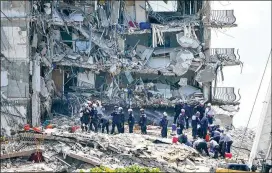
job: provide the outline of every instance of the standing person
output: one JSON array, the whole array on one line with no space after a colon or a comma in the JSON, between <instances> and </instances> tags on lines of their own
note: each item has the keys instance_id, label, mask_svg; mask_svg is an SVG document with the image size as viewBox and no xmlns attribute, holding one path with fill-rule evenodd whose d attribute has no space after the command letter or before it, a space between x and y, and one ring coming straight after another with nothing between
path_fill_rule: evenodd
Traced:
<instances>
[{"instance_id":1,"label":"standing person","mask_svg":"<svg viewBox=\"0 0 272 173\"><path fill-rule=\"evenodd\" d=\"M175 109L174 124L178 123L177 122L177 120L181 112L181 109L183 109L183 102L180 98L179 102L175 105Z\"/></svg>"},{"instance_id":2,"label":"standing person","mask_svg":"<svg viewBox=\"0 0 272 173\"><path fill-rule=\"evenodd\" d=\"M211 140L209 143L209 147L211 151L212 149L214 153L214 158L217 159L218 158L218 154L220 150L219 149L219 145L215 140Z\"/></svg>"},{"instance_id":3,"label":"standing person","mask_svg":"<svg viewBox=\"0 0 272 173\"><path fill-rule=\"evenodd\" d=\"M210 156L208 150L207 144L204 139L200 139L196 140L193 144L193 148L197 149L196 150L202 154L204 150L207 156Z\"/></svg>"},{"instance_id":4,"label":"standing person","mask_svg":"<svg viewBox=\"0 0 272 173\"><path fill-rule=\"evenodd\" d=\"M124 133L124 128L125 120L125 116L123 112L123 108L121 107L118 108L118 112L120 119L120 133Z\"/></svg>"},{"instance_id":5,"label":"standing person","mask_svg":"<svg viewBox=\"0 0 272 173\"><path fill-rule=\"evenodd\" d=\"M133 114L133 110L132 109L128 109L129 118L128 118L129 132L129 133L133 133L134 123L135 125L135 119Z\"/></svg>"},{"instance_id":6,"label":"standing person","mask_svg":"<svg viewBox=\"0 0 272 173\"><path fill-rule=\"evenodd\" d=\"M185 110L183 109L181 109L181 112L178 118L178 124L180 128L180 134L184 133L183 132L183 130L185 126L185 117L186 119Z\"/></svg>"},{"instance_id":7,"label":"standing person","mask_svg":"<svg viewBox=\"0 0 272 173\"><path fill-rule=\"evenodd\" d=\"M97 113L99 118L100 118L104 115L103 111L104 109L102 105L102 104L99 103L99 101L96 102L97 108Z\"/></svg>"},{"instance_id":8,"label":"standing person","mask_svg":"<svg viewBox=\"0 0 272 173\"><path fill-rule=\"evenodd\" d=\"M200 122L201 128L201 136L204 140L206 138L208 127L208 120L206 116L203 116L203 117Z\"/></svg>"},{"instance_id":9,"label":"standing person","mask_svg":"<svg viewBox=\"0 0 272 173\"><path fill-rule=\"evenodd\" d=\"M189 119L193 116L189 113L191 113L190 110L190 106L186 103L188 102L184 102L183 108L185 111L186 116L185 119L185 123L186 127L185 125L186 129L189 129Z\"/></svg>"},{"instance_id":10,"label":"standing person","mask_svg":"<svg viewBox=\"0 0 272 173\"><path fill-rule=\"evenodd\" d=\"M106 131L108 135L109 133L109 120L106 116L102 116L102 119L101 117L100 122L102 126L102 132L103 134L106 127Z\"/></svg>"},{"instance_id":11,"label":"standing person","mask_svg":"<svg viewBox=\"0 0 272 173\"><path fill-rule=\"evenodd\" d=\"M119 134L120 132L120 118L118 113L117 112L118 106L115 106L114 109L113 113L111 114L112 118L112 127L111 134L113 134L115 130L115 128L116 126Z\"/></svg>"},{"instance_id":12,"label":"standing person","mask_svg":"<svg viewBox=\"0 0 272 173\"><path fill-rule=\"evenodd\" d=\"M89 110L87 109L88 105L89 104L85 104L84 107L80 112L82 113L82 117L80 118L82 131L86 131L87 133L88 129L88 125L90 121Z\"/></svg>"},{"instance_id":13,"label":"standing person","mask_svg":"<svg viewBox=\"0 0 272 173\"><path fill-rule=\"evenodd\" d=\"M195 107L195 112L198 111L200 112L200 117L199 115L200 120L203 118L205 111L204 103L200 102L198 103L200 104Z\"/></svg>"},{"instance_id":14,"label":"standing person","mask_svg":"<svg viewBox=\"0 0 272 173\"><path fill-rule=\"evenodd\" d=\"M200 122L199 117L200 113L198 110L195 115L192 116L192 124L191 122L192 126L192 135L194 139L196 139L197 133L197 126Z\"/></svg>"},{"instance_id":15,"label":"standing person","mask_svg":"<svg viewBox=\"0 0 272 173\"><path fill-rule=\"evenodd\" d=\"M168 121L167 116L168 116L166 112L164 112L163 115L163 117L160 122L160 125L162 129L161 130L161 135L163 138L167 138L167 133Z\"/></svg>"},{"instance_id":16,"label":"standing person","mask_svg":"<svg viewBox=\"0 0 272 173\"><path fill-rule=\"evenodd\" d=\"M98 132L99 119L97 109L97 105L95 104L93 104L91 116L90 128L92 131L92 127L94 127L94 131L97 132Z\"/></svg>"},{"instance_id":17,"label":"standing person","mask_svg":"<svg viewBox=\"0 0 272 173\"><path fill-rule=\"evenodd\" d=\"M144 114L144 110L142 107L140 110L141 116L140 117L139 124L141 127L141 134L147 134L147 117L145 113Z\"/></svg>"},{"instance_id":18,"label":"standing person","mask_svg":"<svg viewBox=\"0 0 272 173\"><path fill-rule=\"evenodd\" d=\"M208 121L209 124L213 124L214 113L211 107L211 103L208 103L206 108L205 111L205 116L207 117Z\"/></svg>"}]
</instances>

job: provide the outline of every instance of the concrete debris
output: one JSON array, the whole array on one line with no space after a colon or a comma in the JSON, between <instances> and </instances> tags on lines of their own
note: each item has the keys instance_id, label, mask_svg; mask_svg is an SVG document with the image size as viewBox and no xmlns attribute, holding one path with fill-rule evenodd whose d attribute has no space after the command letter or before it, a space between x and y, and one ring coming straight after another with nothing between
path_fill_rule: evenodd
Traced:
<instances>
[{"instance_id":1,"label":"concrete debris","mask_svg":"<svg viewBox=\"0 0 272 173\"><path fill-rule=\"evenodd\" d=\"M204 83L202 82L210 82L214 80L216 76L215 70L215 66L210 64L206 66L205 69L199 71L196 76L195 79L196 81Z\"/></svg>"}]
</instances>

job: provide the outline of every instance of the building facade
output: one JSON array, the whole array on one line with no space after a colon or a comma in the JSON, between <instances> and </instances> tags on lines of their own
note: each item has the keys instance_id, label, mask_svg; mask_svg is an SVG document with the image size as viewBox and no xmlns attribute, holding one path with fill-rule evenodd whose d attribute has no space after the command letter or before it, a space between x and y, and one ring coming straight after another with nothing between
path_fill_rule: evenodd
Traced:
<instances>
[{"instance_id":1,"label":"building facade","mask_svg":"<svg viewBox=\"0 0 272 173\"><path fill-rule=\"evenodd\" d=\"M138 108L142 107L155 109L172 107L180 98L192 105L196 104L200 101L214 103L221 110L230 110L225 105L236 105L240 103L233 88L217 88L216 83L219 74L223 77L222 68L231 65L240 65L241 63L234 48L210 48L210 33L213 28L236 27L233 10L212 10L209 1L176 1L176 9L172 11L154 11L149 1L93 1L71 0L60 0L58 1L28 1L29 7L26 24L27 28L27 55L25 59L30 60L30 73L23 76L28 76L28 100L31 97L29 119L33 125L37 125L53 113L72 115L78 112L82 104L87 100L100 100L104 106L118 105L126 107ZM11 16L1 16L1 21L5 20L8 25ZM1 35L8 32L5 26L1 27ZM1 71L1 75L5 75L6 71ZM4 52L5 57L9 58Z\"/></svg>"}]
</instances>

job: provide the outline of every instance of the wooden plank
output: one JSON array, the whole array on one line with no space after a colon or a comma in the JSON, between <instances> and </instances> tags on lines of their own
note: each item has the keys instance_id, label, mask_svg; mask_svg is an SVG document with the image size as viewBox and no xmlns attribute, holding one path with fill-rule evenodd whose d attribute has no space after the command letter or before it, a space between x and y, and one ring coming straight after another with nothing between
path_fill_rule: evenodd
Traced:
<instances>
[{"instance_id":1,"label":"wooden plank","mask_svg":"<svg viewBox=\"0 0 272 173\"><path fill-rule=\"evenodd\" d=\"M87 163L91 164L95 166L102 164L100 163L102 162L98 161L98 159L94 160L96 159L92 159L87 157L82 156L72 153L71 153L66 154L70 157L80 160Z\"/></svg>"},{"instance_id":2,"label":"wooden plank","mask_svg":"<svg viewBox=\"0 0 272 173\"><path fill-rule=\"evenodd\" d=\"M7 154L3 154L3 156L1 153L0 157L1 161L3 159L12 158L16 157L29 156L33 153L37 152L37 149L31 149L29 150L21 151ZM43 149L39 149L39 151L43 151Z\"/></svg>"}]
</instances>

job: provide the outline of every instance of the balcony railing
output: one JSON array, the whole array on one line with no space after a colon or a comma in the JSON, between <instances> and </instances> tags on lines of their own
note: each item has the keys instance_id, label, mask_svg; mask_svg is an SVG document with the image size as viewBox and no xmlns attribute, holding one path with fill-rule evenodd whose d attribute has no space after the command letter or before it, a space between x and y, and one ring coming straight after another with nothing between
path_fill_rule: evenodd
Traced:
<instances>
[{"instance_id":1,"label":"balcony railing","mask_svg":"<svg viewBox=\"0 0 272 173\"><path fill-rule=\"evenodd\" d=\"M211 10L210 19L210 23L213 25L231 25L235 23L236 19L236 17L234 15L234 10Z\"/></svg>"},{"instance_id":2,"label":"balcony railing","mask_svg":"<svg viewBox=\"0 0 272 173\"><path fill-rule=\"evenodd\" d=\"M240 96L239 91L238 89L238 94L239 96L237 100L237 96L236 96L234 87L218 87L214 88L213 86L212 90L213 96L213 100L216 101L232 103L237 102L239 101L241 97Z\"/></svg>"},{"instance_id":3,"label":"balcony railing","mask_svg":"<svg viewBox=\"0 0 272 173\"><path fill-rule=\"evenodd\" d=\"M238 59L235 53L235 48L210 48L210 54L209 58L207 55L206 60L208 62L212 62L214 63L218 61L218 60L223 61L235 61L240 59L238 52L238 49L237 51Z\"/></svg>"}]
</instances>

